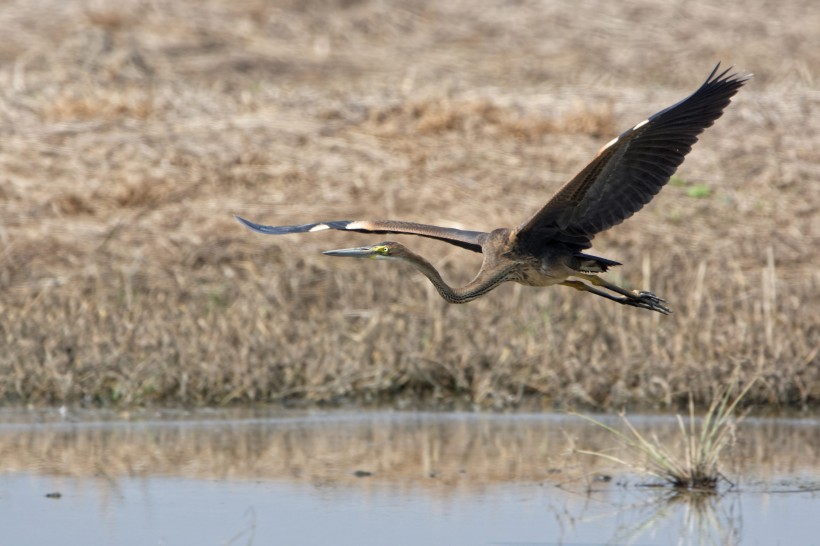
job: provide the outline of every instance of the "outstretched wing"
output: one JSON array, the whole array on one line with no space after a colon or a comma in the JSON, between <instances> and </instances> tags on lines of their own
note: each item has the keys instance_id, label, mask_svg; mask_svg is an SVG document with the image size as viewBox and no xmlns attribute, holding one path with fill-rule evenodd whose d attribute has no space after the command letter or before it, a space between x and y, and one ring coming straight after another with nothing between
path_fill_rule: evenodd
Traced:
<instances>
[{"instance_id":1,"label":"outstretched wing","mask_svg":"<svg viewBox=\"0 0 820 546\"><path fill-rule=\"evenodd\" d=\"M324 231L329 229L365 233L373 233L382 234L391 233L410 234L439 240L476 252L482 252L481 243L487 234L483 232L462 230L408 222L380 220L335 221L300 225L280 226L272 226L260 225L235 215L238 221L250 229L265 234L285 234Z\"/></svg>"},{"instance_id":2,"label":"outstretched wing","mask_svg":"<svg viewBox=\"0 0 820 546\"><path fill-rule=\"evenodd\" d=\"M588 248L595 234L620 223L638 211L656 195L667 182L696 142L698 135L720 117L732 97L752 75L727 74L731 68L718 74L719 63L702 86L687 98L657 113L623 133L601 149L591 163L560 189L546 205L518 229L518 237L521 242L535 245L548 240L564 242L577 248Z\"/></svg>"}]
</instances>

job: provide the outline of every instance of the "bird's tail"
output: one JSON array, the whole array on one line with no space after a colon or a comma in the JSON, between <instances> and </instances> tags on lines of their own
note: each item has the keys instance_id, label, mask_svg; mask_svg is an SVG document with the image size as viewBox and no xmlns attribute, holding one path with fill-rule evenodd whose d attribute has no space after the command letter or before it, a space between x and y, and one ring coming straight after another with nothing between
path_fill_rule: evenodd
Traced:
<instances>
[{"instance_id":1,"label":"bird's tail","mask_svg":"<svg viewBox=\"0 0 820 546\"><path fill-rule=\"evenodd\" d=\"M571 263L571 267L578 271L589 273L597 273L606 272L610 266L611 267L622 265L620 262L586 254L580 253L573 254L573 259Z\"/></svg>"}]
</instances>

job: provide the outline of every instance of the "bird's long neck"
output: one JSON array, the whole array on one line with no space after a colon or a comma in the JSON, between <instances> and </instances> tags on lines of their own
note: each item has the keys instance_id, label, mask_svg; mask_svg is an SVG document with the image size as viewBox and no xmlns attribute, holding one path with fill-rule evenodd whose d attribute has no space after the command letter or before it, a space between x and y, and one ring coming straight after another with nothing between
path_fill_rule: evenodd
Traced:
<instances>
[{"instance_id":1,"label":"bird's long neck","mask_svg":"<svg viewBox=\"0 0 820 546\"><path fill-rule=\"evenodd\" d=\"M451 303L466 303L475 299L490 291L509 278L510 271L505 269L494 271L489 271L483 266L474 279L463 287L452 287L447 284L432 264L422 257L414 253L404 260L412 265L429 279L443 299Z\"/></svg>"}]
</instances>

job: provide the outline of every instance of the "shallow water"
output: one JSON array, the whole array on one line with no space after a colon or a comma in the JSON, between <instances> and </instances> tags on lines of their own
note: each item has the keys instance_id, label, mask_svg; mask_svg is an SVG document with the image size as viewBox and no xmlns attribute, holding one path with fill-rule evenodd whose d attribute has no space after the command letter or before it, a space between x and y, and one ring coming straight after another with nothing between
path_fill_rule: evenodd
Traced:
<instances>
[{"instance_id":1,"label":"shallow water","mask_svg":"<svg viewBox=\"0 0 820 546\"><path fill-rule=\"evenodd\" d=\"M0 425L0 526L4 544L358 544L820 544L820 492L820 437L817 420L750 420L740 425L737 445L723 470L736 486L725 484L719 496L675 495L666 488L644 487L652 481L597 459L573 453L571 448L605 450L616 446L610 435L576 418L551 415L501 415L413 413L330 413L242 414L219 412L121 415L6 412ZM631 419L642 430L674 443L675 423L671 417L642 417Z\"/></svg>"}]
</instances>

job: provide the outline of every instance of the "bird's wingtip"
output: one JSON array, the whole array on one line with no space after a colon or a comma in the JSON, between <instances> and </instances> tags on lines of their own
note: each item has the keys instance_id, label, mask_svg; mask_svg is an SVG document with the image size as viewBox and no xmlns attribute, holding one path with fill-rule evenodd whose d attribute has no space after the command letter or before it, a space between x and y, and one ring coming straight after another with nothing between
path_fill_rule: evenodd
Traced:
<instances>
[{"instance_id":1,"label":"bird's wingtip","mask_svg":"<svg viewBox=\"0 0 820 546\"><path fill-rule=\"evenodd\" d=\"M232 215L236 221L241 224L245 226L249 226L253 223L248 220L242 217L237 214Z\"/></svg>"},{"instance_id":2,"label":"bird's wingtip","mask_svg":"<svg viewBox=\"0 0 820 546\"><path fill-rule=\"evenodd\" d=\"M737 72L731 73L734 68L734 65L730 65L726 68L720 71L722 62L718 61L711 74L707 79L707 82L723 79L725 81L744 83L752 78L754 74L750 72L745 73L743 72Z\"/></svg>"},{"instance_id":3,"label":"bird's wingtip","mask_svg":"<svg viewBox=\"0 0 820 546\"><path fill-rule=\"evenodd\" d=\"M750 72L742 73L744 72L735 72L730 74L735 67L735 65L730 65L715 77L720 69L721 60L718 63L712 73L709 77L709 81L714 77L714 79L718 80L726 76L725 80L743 83L753 78L754 74Z\"/></svg>"},{"instance_id":4,"label":"bird's wingtip","mask_svg":"<svg viewBox=\"0 0 820 546\"><path fill-rule=\"evenodd\" d=\"M238 223L251 230L256 231L260 231L261 226L250 221L242 217L237 214L233 214L234 218Z\"/></svg>"}]
</instances>

